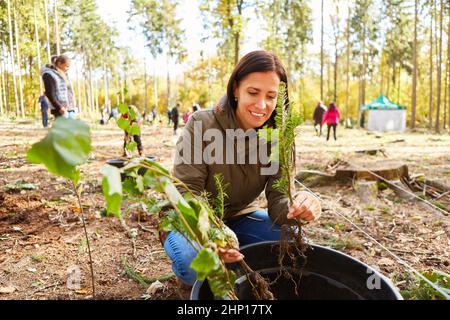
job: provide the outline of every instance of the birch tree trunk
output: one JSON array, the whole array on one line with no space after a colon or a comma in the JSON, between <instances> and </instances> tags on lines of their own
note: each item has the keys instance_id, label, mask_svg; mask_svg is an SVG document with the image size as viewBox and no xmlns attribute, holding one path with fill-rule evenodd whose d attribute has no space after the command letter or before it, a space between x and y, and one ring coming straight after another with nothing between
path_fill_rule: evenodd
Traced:
<instances>
[{"instance_id":1,"label":"birch tree trunk","mask_svg":"<svg viewBox=\"0 0 450 320\"><path fill-rule=\"evenodd\" d=\"M57 55L59 55L61 54L60 49L60 44L59 27L58 8L58 0L55 0L54 3L54 15L55 39Z\"/></svg>"},{"instance_id":2,"label":"birch tree trunk","mask_svg":"<svg viewBox=\"0 0 450 320\"><path fill-rule=\"evenodd\" d=\"M36 11L36 3L37 2L33 1L33 14L34 18L35 38L36 43L37 59L37 73L39 80L39 95L43 94L43 86L42 79L40 75L41 62L40 45L39 39L37 22ZM38 109L39 107L37 103L36 105L35 112L35 116L37 116L39 111Z\"/></svg>"},{"instance_id":3,"label":"birch tree trunk","mask_svg":"<svg viewBox=\"0 0 450 320\"><path fill-rule=\"evenodd\" d=\"M18 75L19 83L19 87L20 109L20 114L23 119L25 116L24 100L23 93L22 74L21 61L19 41L19 36L18 23L17 21L18 19L15 6L13 6L14 23L15 33L16 50L17 54L17 64L19 73Z\"/></svg>"},{"instance_id":4,"label":"birch tree trunk","mask_svg":"<svg viewBox=\"0 0 450 320\"><path fill-rule=\"evenodd\" d=\"M47 47L48 63L51 63L51 48L49 31L48 12L48 5L47 0L44 0L44 9L45 17L46 35Z\"/></svg>"},{"instance_id":5,"label":"birch tree trunk","mask_svg":"<svg viewBox=\"0 0 450 320\"><path fill-rule=\"evenodd\" d=\"M436 133L440 133L440 115L441 93L441 79L442 57L442 53L443 19L443 13L444 7L443 0L440 0L439 29L438 52L437 51L438 56L437 79L437 99L436 110L435 131Z\"/></svg>"},{"instance_id":6,"label":"birch tree trunk","mask_svg":"<svg viewBox=\"0 0 450 320\"><path fill-rule=\"evenodd\" d=\"M415 128L416 114L417 92L417 34L418 12L418 0L415 0L415 4L414 9L415 7L414 29L413 52L413 69L412 90L411 113L411 119L410 128L413 129Z\"/></svg>"},{"instance_id":7,"label":"birch tree trunk","mask_svg":"<svg viewBox=\"0 0 450 320\"><path fill-rule=\"evenodd\" d=\"M20 111L19 110L19 106L17 90L16 75L15 64L14 60L15 60L14 54L13 39L11 15L10 0L7 0L7 4L8 20L9 30L10 58L12 71L13 85L14 94L15 112L16 116L19 116Z\"/></svg>"}]
</instances>

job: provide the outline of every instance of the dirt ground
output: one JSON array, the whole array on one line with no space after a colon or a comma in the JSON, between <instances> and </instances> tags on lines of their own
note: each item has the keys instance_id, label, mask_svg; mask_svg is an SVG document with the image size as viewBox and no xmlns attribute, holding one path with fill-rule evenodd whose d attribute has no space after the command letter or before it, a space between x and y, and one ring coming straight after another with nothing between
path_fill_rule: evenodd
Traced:
<instances>
[{"instance_id":1,"label":"dirt ground","mask_svg":"<svg viewBox=\"0 0 450 320\"><path fill-rule=\"evenodd\" d=\"M15 123L4 121L0 123L0 245L0 299L91 299L90 278L87 248L75 198L67 181L49 174L43 166L29 164L25 158L26 150L48 132L33 121ZM400 289L407 289L409 282L406 269L384 250L372 242L360 231L339 215L344 215L413 267L420 271L432 269L450 273L449 217L419 201L400 198L392 189L379 190L377 197L364 203L350 184L332 183L311 188L322 198L323 213L321 219L304 228L309 241L340 250L378 269ZM157 235L157 218L153 215L140 214L134 209L126 218L127 225L139 231L134 243L126 234L117 219L102 215L104 202L101 191L101 176L99 171L106 161L121 155L122 132L112 124L101 126L92 124L93 150L89 162L81 167L85 184L82 198L94 264L97 298L106 299L187 299L188 291L180 287L174 276L162 282L163 286L155 292L131 279L124 267L124 259L138 273L153 280L171 273L171 265L162 248ZM338 128L338 140L325 142L324 137L317 137L311 125L306 124L301 126L297 144L297 170L310 169L332 172L333 166L340 160L352 161L397 160L408 164L409 174L422 174L443 184L450 185L450 136L419 133L369 133L363 130ZM175 138L170 127L145 125L142 136L146 155L155 155L158 161L170 168ZM357 150L382 148L385 153L373 156L357 154ZM13 183L30 183L29 189L11 190ZM81 274L80 286L72 286L73 274Z\"/></svg>"}]
</instances>

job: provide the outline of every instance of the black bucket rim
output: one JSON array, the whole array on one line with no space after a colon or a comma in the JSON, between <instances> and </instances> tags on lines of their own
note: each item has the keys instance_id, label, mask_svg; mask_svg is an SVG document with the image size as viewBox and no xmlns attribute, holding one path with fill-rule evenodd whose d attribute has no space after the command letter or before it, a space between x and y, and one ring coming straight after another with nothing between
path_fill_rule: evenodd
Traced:
<instances>
[{"instance_id":1,"label":"black bucket rim","mask_svg":"<svg viewBox=\"0 0 450 320\"><path fill-rule=\"evenodd\" d=\"M343 252L336 250L332 248L320 245L314 244L309 244L310 247L315 248L339 255L348 259L361 266L364 267L373 272L372 274L375 275L385 282L387 286L392 292L397 300L405 300L402 296L391 280L377 270L365 263ZM199 297L200 293L200 289L205 281L196 280L192 288L190 295L190 300L200 300L194 297ZM279 241L262 241L260 242L246 245L241 247L240 251L259 245L275 245L279 243Z\"/></svg>"}]
</instances>

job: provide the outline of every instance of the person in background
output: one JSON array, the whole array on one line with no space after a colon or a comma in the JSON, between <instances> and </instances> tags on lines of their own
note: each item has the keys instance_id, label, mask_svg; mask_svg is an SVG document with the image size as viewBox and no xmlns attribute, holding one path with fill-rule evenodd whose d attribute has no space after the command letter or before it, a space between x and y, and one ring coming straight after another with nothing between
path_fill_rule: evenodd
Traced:
<instances>
[{"instance_id":1,"label":"person in background","mask_svg":"<svg viewBox=\"0 0 450 320\"><path fill-rule=\"evenodd\" d=\"M48 100L51 113L56 117L63 116L66 118L70 118L75 119L76 115L75 99L71 84L67 76L67 73L70 67L70 59L64 55L59 55L61 56L52 57L52 61L54 61L54 65L51 66L47 65L42 69L42 79L44 83L45 90L45 94Z\"/></svg>"},{"instance_id":2,"label":"person in background","mask_svg":"<svg viewBox=\"0 0 450 320\"><path fill-rule=\"evenodd\" d=\"M325 113L322 122L322 126L325 122L327 125L327 141L329 140L330 130L332 128L333 128L334 140L336 141L337 139L336 134L337 126L339 122L340 117L340 113L338 108L334 102L329 103L329 107Z\"/></svg>"},{"instance_id":3,"label":"person in background","mask_svg":"<svg viewBox=\"0 0 450 320\"><path fill-rule=\"evenodd\" d=\"M325 105L324 105L322 101L319 101L314 111L313 117L314 123L314 128L317 134L320 136L322 135L322 123L323 117L327 109ZM315 127L318 125L320 126L319 130Z\"/></svg>"},{"instance_id":4,"label":"person in background","mask_svg":"<svg viewBox=\"0 0 450 320\"><path fill-rule=\"evenodd\" d=\"M177 127L178 129L179 117L179 111L178 109L180 105L178 102L175 107L172 109L171 114L171 119L174 125L174 135L176 135Z\"/></svg>"},{"instance_id":5,"label":"person in background","mask_svg":"<svg viewBox=\"0 0 450 320\"><path fill-rule=\"evenodd\" d=\"M44 128L47 128L48 126L48 106L47 99L44 93L39 97L39 98L38 102L40 106L42 115L42 123Z\"/></svg>"}]
</instances>

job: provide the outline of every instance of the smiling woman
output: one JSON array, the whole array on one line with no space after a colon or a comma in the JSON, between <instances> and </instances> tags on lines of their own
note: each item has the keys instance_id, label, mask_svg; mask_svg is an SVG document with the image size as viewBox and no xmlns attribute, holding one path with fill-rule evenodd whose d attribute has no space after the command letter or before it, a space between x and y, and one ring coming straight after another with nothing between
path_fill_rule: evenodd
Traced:
<instances>
[{"instance_id":1,"label":"smiling woman","mask_svg":"<svg viewBox=\"0 0 450 320\"><path fill-rule=\"evenodd\" d=\"M199 195L205 192L215 199L219 195L214 178L217 173L223 177L224 192L227 196L224 200L224 221L236 235L241 246L264 241L279 240L281 232L280 224L293 224L298 217L307 220L317 219L320 214L318 200L310 194L304 194L290 205L287 197L275 187L276 181L281 177L278 169L268 173L263 170L267 164L258 151L267 142L250 139L256 136L256 131L265 126L274 128L278 93L281 81L285 84L283 88L284 106L289 107L287 89L287 79L286 72L279 59L272 53L265 51L254 51L244 56L236 66L228 82L227 94L216 109L195 112L190 118L177 144L174 168L174 176L188 186L190 190ZM174 273L186 284L192 285L196 278L196 272L189 266L197 253L182 234L172 230L164 241L164 247L173 264ZM218 252L225 263L239 262L243 257L237 246L232 248L219 248ZM210 162L204 156L212 144L216 145L216 153L226 154L227 163ZM256 200L263 190L268 200L268 211L261 209ZM226 148L231 144L238 146L236 153ZM204 141L204 136L214 136L214 139ZM245 160L257 157L255 162ZM245 147L239 148L243 143Z\"/></svg>"}]
</instances>

